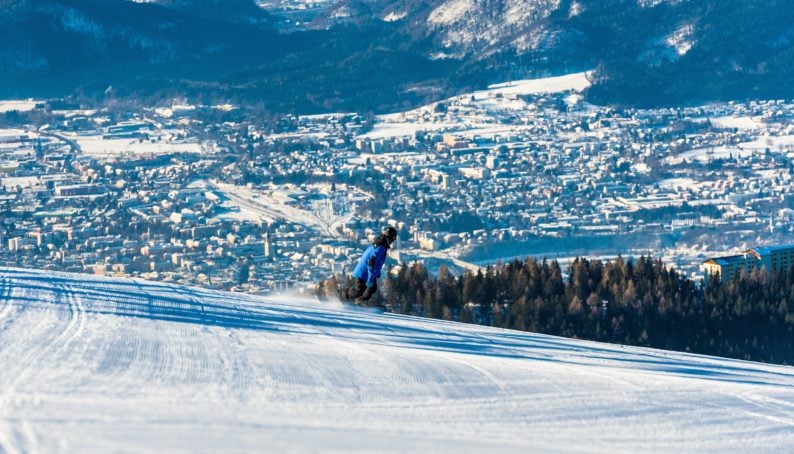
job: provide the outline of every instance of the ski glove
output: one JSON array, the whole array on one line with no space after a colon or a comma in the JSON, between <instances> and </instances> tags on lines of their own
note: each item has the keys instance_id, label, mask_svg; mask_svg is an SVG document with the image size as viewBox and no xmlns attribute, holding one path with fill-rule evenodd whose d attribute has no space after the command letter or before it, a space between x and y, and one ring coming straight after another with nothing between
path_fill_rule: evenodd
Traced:
<instances>
[{"instance_id":1,"label":"ski glove","mask_svg":"<svg viewBox=\"0 0 794 454\"><path fill-rule=\"evenodd\" d=\"M372 288L374 285L374 281L368 279L366 282L366 287L368 288Z\"/></svg>"}]
</instances>

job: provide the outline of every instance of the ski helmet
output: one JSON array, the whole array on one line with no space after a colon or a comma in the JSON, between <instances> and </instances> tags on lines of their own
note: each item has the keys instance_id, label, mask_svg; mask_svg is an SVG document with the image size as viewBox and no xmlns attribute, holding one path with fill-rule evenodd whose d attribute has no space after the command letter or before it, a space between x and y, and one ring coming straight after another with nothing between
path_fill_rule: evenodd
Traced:
<instances>
[{"instance_id":1,"label":"ski helmet","mask_svg":"<svg viewBox=\"0 0 794 454\"><path fill-rule=\"evenodd\" d=\"M388 240L390 244L395 242L397 238L397 231L394 227L388 226L383 229L382 233Z\"/></svg>"}]
</instances>

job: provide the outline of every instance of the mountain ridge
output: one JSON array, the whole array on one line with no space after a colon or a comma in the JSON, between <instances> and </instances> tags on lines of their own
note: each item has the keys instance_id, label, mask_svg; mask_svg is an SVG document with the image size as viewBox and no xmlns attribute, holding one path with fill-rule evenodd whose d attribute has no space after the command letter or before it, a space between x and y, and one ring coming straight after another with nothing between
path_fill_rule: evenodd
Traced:
<instances>
[{"instance_id":1,"label":"mountain ridge","mask_svg":"<svg viewBox=\"0 0 794 454\"><path fill-rule=\"evenodd\" d=\"M506 74L508 78L525 78L525 74L555 75L598 67L599 79L588 98L593 102L645 106L657 106L740 99L744 97L792 97L794 92L782 87L782 82L794 72L789 64L794 40L794 10L779 0L752 1L678 0L501 0L482 2L463 0L410 1L404 0L372 0L355 16L342 19L359 23L382 20L390 14L400 18L397 22L406 35L430 40L435 44L425 51L429 57L465 59L464 67L475 68L484 73ZM335 22L330 13L320 24L325 26ZM346 5L352 2L342 1L337 5Z\"/></svg>"},{"instance_id":2,"label":"mountain ridge","mask_svg":"<svg viewBox=\"0 0 794 454\"><path fill-rule=\"evenodd\" d=\"M81 96L88 103L105 101L109 85L114 97L158 101L175 97L265 106L271 112L311 113L343 110L384 112L426 103L507 80L566 74L596 68L595 83L585 95L593 103L640 107L688 105L715 101L794 98L794 88L786 82L794 73L794 10L781 0L685 0L675 1L597 0L490 0L482 3L465 0L364 0L335 2L308 30L280 32L269 14L248 0L220 4L217 0L163 0L141 3L118 0L24 0L8 2L0 18L0 97Z\"/></svg>"}]
</instances>

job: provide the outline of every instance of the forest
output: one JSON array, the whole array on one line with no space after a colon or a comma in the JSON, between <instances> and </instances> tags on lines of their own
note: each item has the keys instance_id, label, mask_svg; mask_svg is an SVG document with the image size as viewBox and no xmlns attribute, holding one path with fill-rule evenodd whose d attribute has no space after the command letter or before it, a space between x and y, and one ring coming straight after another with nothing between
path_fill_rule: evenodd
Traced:
<instances>
[{"instance_id":1,"label":"forest","mask_svg":"<svg viewBox=\"0 0 794 454\"><path fill-rule=\"evenodd\" d=\"M789 365L794 364L794 269L768 273L764 270L745 273L728 282L712 279L705 282L689 279L667 266L660 260L647 257L631 260L619 258L607 262L578 258L564 271L556 261L517 260L476 273L468 272L456 277L443 267L436 277L419 262L386 273L375 299L397 313L505 328L566 337L664 349ZM316 291L321 297L333 293L343 282L336 276L318 284Z\"/></svg>"},{"instance_id":2,"label":"forest","mask_svg":"<svg viewBox=\"0 0 794 454\"><path fill-rule=\"evenodd\" d=\"M283 32L251 0L205 1L50 0L33 2L8 2L0 17L0 98L64 98L83 107L133 103L168 106L175 98L206 105L222 103L259 107L268 114L346 112L379 113L401 111L500 82L557 75L595 69L591 87L584 94L592 104L625 107L665 107L731 100L791 98L794 88L789 82L794 71L794 11L789 0L701 0L654 2L652 8L635 0L579 0L583 13L569 15L571 2L561 2L555 13L541 21L518 25L487 48L454 54L454 58L435 58L449 51L443 37L454 30L436 29L423 20L383 21L380 7L356 21L342 21L329 26ZM548 38L531 47L518 46L516 38L534 40L540 30ZM487 2L495 14L510 2ZM418 9L430 12L428 2L415 2Z\"/></svg>"}]
</instances>

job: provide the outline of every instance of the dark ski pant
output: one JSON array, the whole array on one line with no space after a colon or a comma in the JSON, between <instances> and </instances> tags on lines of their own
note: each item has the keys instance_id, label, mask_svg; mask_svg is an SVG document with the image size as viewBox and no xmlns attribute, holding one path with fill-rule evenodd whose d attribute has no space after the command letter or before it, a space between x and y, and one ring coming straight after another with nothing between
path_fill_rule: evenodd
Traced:
<instances>
[{"instance_id":1,"label":"dark ski pant","mask_svg":"<svg viewBox=\"0 0 794 454\"><path fill-rule=\"evenodd\" d=\"M338 291L339 297L344 300L349 300L357 302L368 302L377 290L377 282L374 283L372 287L368 288L366 285L366 280L355 278L352 287L348 288L343 288Z\"/></svg>"}]
</instances>

